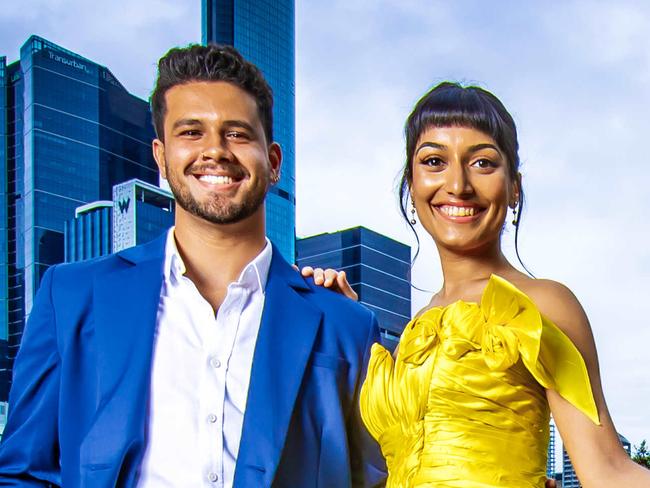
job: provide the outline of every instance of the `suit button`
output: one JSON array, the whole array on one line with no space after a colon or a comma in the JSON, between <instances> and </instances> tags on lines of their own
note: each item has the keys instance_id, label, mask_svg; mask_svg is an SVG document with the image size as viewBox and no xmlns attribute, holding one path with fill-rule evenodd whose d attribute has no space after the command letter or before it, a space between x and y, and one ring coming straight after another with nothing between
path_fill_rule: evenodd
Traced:
<instances>
[{"instance_id":1,"label":"suit button","mask_svg":"<svg viewBox=\"0 0 650 488\"><path fill-rule=\"evenodd\" d=\"M208 479L209 481L214 483L214 482L218 481L219 478L217 474L213 472L210 472L208 475Z\"/></svg>"}]
</instances>

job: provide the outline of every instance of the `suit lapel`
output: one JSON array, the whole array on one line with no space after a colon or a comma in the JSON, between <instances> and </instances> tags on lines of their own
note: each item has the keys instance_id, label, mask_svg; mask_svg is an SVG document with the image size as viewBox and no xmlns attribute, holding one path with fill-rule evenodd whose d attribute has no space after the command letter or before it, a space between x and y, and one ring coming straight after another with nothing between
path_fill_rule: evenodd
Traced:
<instances>
[{"instance_id":1,"label":"suit lapel","mask_svg":"<svg viewBox=\"0 0 650 488\"><path fill-rule=\"evenodd\" d=\"M301 276L289 266L274 247L265 294L265 304L255 350L241 440L234 480L234 487L270 486L278 464L305 369L307 365L322 317L322 312L305 300L299 292L309 290Z\"/></svg>"},{"instance_id":2,"label":"suit lapel","mask_svg":"<svg viewBox=\"0 0 650 488\"><path fill-rule=\"evenodd\" d=\"M118 472L135 474L143 451L150 382L153 339L161 287L165 240L165 235L148 244L124 251L118 255L126 262L124 266L110 273L96 277L94 285L94 313L99 392L97 418L85 441L82 451L82 464L99 466L112 463L116 472L109 475L117 479Z\"/></svg>"}]
</instances>

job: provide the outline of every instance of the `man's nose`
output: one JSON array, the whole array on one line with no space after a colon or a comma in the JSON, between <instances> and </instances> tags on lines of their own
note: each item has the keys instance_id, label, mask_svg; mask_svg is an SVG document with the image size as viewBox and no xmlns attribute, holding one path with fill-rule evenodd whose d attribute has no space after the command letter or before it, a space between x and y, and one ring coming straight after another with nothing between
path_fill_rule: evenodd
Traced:
<instances>
[{"instance_id":1,"label":"man's nose","mask_svg":"<svg viewBox=\"0 0 650 488\"><path fill-rule=\"evenodd\" d=\"M228 147L226 139L219 134L214 134L205 138L205 143L201 153L201 160L206 161L212 160L216 162L225 160L230 161L232 158L232 153Z\"/></svg>"}]
</instances>

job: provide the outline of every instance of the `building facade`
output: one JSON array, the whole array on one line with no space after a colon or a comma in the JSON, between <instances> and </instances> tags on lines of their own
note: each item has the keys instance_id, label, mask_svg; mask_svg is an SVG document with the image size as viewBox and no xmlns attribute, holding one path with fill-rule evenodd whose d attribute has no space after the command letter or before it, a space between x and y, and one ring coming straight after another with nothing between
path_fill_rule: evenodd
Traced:
<instances>
[{"instance_id":1,"label":"building facade","mask_svg":"<svg viewBox=\"0 0 650 488\"><path fill-rule=\"evenodd\" d=\"M408 246L364 227L357 227L339 232L318 235L297 240L297 263L300 268L307 266L344 270L352 287L359 296L359 302L371 309L376 315L379 321L382 343L393 351L404 328L410 319L411 313L411 291L409 279L411 250Z\"/></svg>"},{"instance_id":2,"label":"building facade","mask_svg":"<svg viewBox=\"0 0 650 488\"><path fill-rule=\"evenodd\" d=\"M136 179L113 186L113 201L97 201L77 208L75 218L65 222L65 262L80 261L110 254L130 247L148 242L159 236L174 224L174 200L171 192Z\"/></svg>"},{"instance_id":3,"label":"building facade","mask_svg":"<svg viewBox=\"0 0 650 488\"><path fill-rule=\"evenodd\" d=\"M562 488L579 488L582 486L579 481L576 473L571 462L567 450L563 447L563 460L562 483Z\"/></svg>"},{"instance_id":4,"label":"building facade","mask_svg":"<svg viewBox=\"0 0 650 488\"><path fill-rule=\"evenodd\" d=\"M271 188L266 200L267 234L288 261L293 262L295 258L295 54L294 41L295 35L294 0L202 0L202 40L204 44L210 42L231 45L238 49L246 59L260 68L272 88L274 96L274 139L282 146L283 158L280 183Z\"/></svg>"},{"instance_id":5,"label":"building facade","mask_svg":"<svg viewBox=\"0 0 650 488\"><path fill-rule=\"evenodd\" d=\"M9 295L8 278L8 226L7 203L7 130L6 117L7 113L6 100L7 96L6 57L0 57L0 426L4 426L2 411L6 412L6 406L4 402L8 397L8 387L10 383L11 370L8 361L8 299Z\"/></svg>"},{"instance_id":6,"label":"building facade","mask_svg":"<svg viewBox=\"0 0 650 488\"><path fill-rule=\"evenodd\" d=\"M6 272L6 319L0 325L0 331L7 331L6 359L10 367L19 345L25 321L31 309L34 296L44 272L49 266L64 261L64 223L75 216L75 208L91 202L111 199L113 186L126 180L137 178L154 184L158 182L158 172L149 147L154 135L148 103L128 93L108 69L37 36L31 36L21 48L19 60L7 66L2 61L4 86L0 100L0 107L4 107L0 117L4 156L0 161L5 192L0 210L0 229L5 218L7 238L3 242L0 266L0 274ZM6 384L0 392L6 400ZM0 284L0 301L3 292Z\"/></svg>"},{"instance_id":7,"label":"building facade","mask_svg":"<svg viewBox=\"0 0 650 488\"><path fill-rule=\"evenodd\" d=\"M556 429L555 425L551 422L549 426L549 444L547 454L547 468L546 472L548 478L554 478L556 472L555 469L556 445Z\"/></svg>"},{"instance_id":8,"label":"building facade","mask_svg":"<svg viewBox=\"0 0 650 488\"><path fill-rule=\"evenodd\" d=\"M78 207L75 211L75 218L64 222L64 262L75 262L107 255L112 252L112 223L113 201L97 201Z\"/></svg>"}]
</instances>

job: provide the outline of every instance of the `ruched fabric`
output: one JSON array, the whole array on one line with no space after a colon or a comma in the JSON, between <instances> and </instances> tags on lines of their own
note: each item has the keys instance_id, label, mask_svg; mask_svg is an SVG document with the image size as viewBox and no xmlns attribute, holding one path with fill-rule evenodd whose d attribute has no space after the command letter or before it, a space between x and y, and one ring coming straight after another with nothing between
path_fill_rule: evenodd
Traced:
<instances>
[{"instance_id":1,"label":"ruched fabric","mask_svg":"<svg viewBox=\"0 0 650 488\"><path fill-rule=\"evenodd\" d=\"M597 424L599 419L584 360L570 339L556 326L542 315L534 304L526 295L504 279L494 275L490 279L479 304L459 301L447 306L429 309L407 325L402 335L396 360L379 344L373 346L366 380L362 388L360 404L362 417L370 433L380 443L389 471L387 488L436 487L485 488L490 487L543 487L545 480L550 413L544 389L553 389Z\"/></svg>"}]
</instances>

